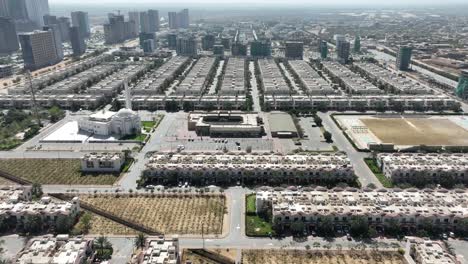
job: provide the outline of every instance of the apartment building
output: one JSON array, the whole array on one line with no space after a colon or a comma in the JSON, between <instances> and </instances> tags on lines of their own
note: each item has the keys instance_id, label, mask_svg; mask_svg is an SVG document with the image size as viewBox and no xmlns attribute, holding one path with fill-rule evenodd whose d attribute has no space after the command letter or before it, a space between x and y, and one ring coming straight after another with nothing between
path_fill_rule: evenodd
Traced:
<instances>
[{"instance_id":1,"label":"apartment building","mask_svg":"<svg viewBox=\"0 0 468 264\"><path fill-rule=\"evenodd\" d=\"M292 93L282 74L279 67L273 59L258 59L258 66L261 74L262 82L262 87L264 95L287 95Z\"/></svg>"},{"instance_id":2,"label":"apartment building","mask_svg":"<svg viewBox=\"0 0 468 264\"><path fill-rule=\"evenodd\" d=\"M190 71L183 80L176 88L175 94L180 95L189 95L198 96L204 94L208 84L211 77L215 78L214 77L216 69L217 60L212 57L201 57L193 66Z\"/></svg>"},{"instance_id":3,"label":"apartment building","mask_svg":"<svg viewBox=\"0 0 468 264\"><path fill-rule=\"evenodd\" d=\"M173 155L155 154L149 160L143 173L144 178L163 184L182 182L188 182L204 184L243 183L256 183L275 184L288 183L292 184L305 183L350 182L355 182L354 170L349 159L344 154L284 155L269 155L261 154L231 155L225 154L213 156L214 155L197 154L185 155L177 154Z\"/></svg>"},{"instance_id":4,"label":"apartment building","mask_svg":"<svg viewBox=\"0 0 468 264\"><path fill-rule=\"evenodd\" d=\"M106 99L104 95L102 94L91 95L87 94L65 94L63 95L36 95L36 102L37 106L44 108L49 108L57 105L61 108L66 109L80 109L93 110L105 103ZM0 107L8 109L12 108L21 109L31 109L33 106L33 101L31 95L0 95Z\"/></svg>"},{"instance_id":5,"label":"apartment building","mask_svg":"<svg viewBox=\"0 0 468 264\"><path fill-rule=\"evenodd\" d=\"M85 172L120 172L122 167L125 162L125 156L121 153L92 153L86 154L81 158L81 170Z\"/></svg>"},{"instance_id":6,"label":"apartment building","mask_svg":"<svg viewBox=\"0 0 468 264\"><path fill-rule=\"evenodd\" d=\"M86 263L91 260L93 249L92 250L93 240L91 239L86 239L82 237L73 237L71 238L67 235L57 235L56 237L50 236L37 237L29 240L25 247L17 255L14 263L22 264L35 263Z\"/></svg>"},{"instance_id":7,"label":"apartment building","mask_svg":"<svg viewBox=\"0 0 468 264\"><path fill-rule=\"evenodd\" d=\"M385 176L396 183L441 183L451 181L454 183L468 184L468 155L461 153L445 153L441 154L437 153L382 153L377 156L377 161Z\"/></svg>"},{"instance_id":8,"label":"apartment building","mask_svg":"<svg viewBox=\"0 0 468 264\"><path fill-rule=\"evenodd\" d=\"M12 186L0 185L0 201L3 201L15 203L21 201L27 201L31 200L32 197L31 186Z\"/></svg>"},{"instance_id":9,"label":"apartment building","mask_svg":"<svg viewBox=\"0 0 468 264\"><path fill-rule=\"evenodd\" d=\"M348 188L344 189L338 188L330 190L320 187L309 190L290 189L281 191L276 191L270 188L266 188L257 192L256 197L257 212L262 213L271 210L273 223L281 228L287 229L295 222L302 222L310 230L315 230L322 220L333 221L336 230L349 228L349 219L355 216L367 217L369 225L379 230L385 229L386 222L397 221L403 230L413 230L419 227L423 221L429 221L443 230L448 231L456 229L460 220L468 218L468 209L467 205L468 191L449 191L444 189L432 190L421 190L411 189L407 190L393 189L362 189Z\"/></svg>"},{"instance_id":10,"label":"apartment building","mask_svg":"<svg viewBox=\"0 0 468 264\"><path fill-rule=\"evenodd\" d=\"M225 73L218 93L224 95L234 95L245 94L246 85L245 74L245 60L241 58L232 58L227 59L227 64L225 69Z\"/></svg>"},{"instance_id":11,"label":"apartment building","mask_svg":"<svg viewBox=\"0 0 468 264\"><path fill-rule=\"evenodd\" d=\"M246 95L231 96L211 95L206 95L200 96L168 95L137 95L132 97L132 105L135 110L164 110L170 104L175 104L178 109L184 109L184 105L191 105L193 110L246 110ZM121 102L125 101L124 97L120 96L118 100Z\"/></svg>"}]
</instances>

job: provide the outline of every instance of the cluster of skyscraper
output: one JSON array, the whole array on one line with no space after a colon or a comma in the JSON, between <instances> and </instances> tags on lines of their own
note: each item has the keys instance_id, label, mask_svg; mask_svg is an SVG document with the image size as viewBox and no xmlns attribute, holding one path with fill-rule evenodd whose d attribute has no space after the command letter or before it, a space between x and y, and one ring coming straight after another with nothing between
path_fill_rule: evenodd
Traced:
<instances>
[{"instance_id":1,"label":"cluster of skyscraper","mask_svg":"<svg viewBox=\"0 0 468 264\"><path fill-rule=\"evenodd\" d=\"M23 56L25 69L33 70L55 64L61 61L64 56L62 42L71 42L74 56L78 56L84 53L86 49L85 38L90 36L90 30L87 13L83 12L71 12L71 24L68 17L57 17L49 14L49 7L48 0L0 0L0 54L9 54L18 51L20 43Z\"/></svg>"},{"instance_id":2,"label":"cluster of skyscraper","mask_svg":"<svg viewBox=\"0 0 468 264\"><path fill-rule=\"evenodd\" d=\"M188 9L184 9L179 12L169 12L168 14L168 18L169 28L172 29L178 29L182 28L185 29L189 27L189 13Z\"/></svg>"}]
</instances>

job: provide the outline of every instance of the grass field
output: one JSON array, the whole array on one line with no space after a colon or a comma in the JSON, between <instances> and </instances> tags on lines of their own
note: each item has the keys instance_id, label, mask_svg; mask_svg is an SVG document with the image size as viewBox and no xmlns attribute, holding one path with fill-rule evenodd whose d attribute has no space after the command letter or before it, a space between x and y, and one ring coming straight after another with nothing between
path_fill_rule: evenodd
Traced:
<instances>
[{"instance_id":1,"label":"grass field","mask_svg":"<svg viewBox=\"0 0 468 264\"><path fill-rule=\"evenodd\" d=\"M0 169L16 176L30 181L42 184L61 184L66 185L70 184L85 185L111 185L118 179L118 175L114 174L82 174L80 160L76 159L0 159Z\"/></svg>"},{"instance_id":2,"label":"grass field","mask_svg":"<svg viewBox=\"0 0 468 264\"><path fill-rule=\"evenodd\" d=\"M393 143L396 145L439 145L459 146L468 145L468 131L450 120L445 118L361 118L360 120L368 127L370 131L384 143Z\"/></svg>"},{"instance_id":3,"label":"grass field","mask_svg":"<svg viewBox=\"0 0 468 264\"><path fill-rule=\"evenodd\" d=\"M143 195L130 197L128 196L101 195L95 196L89 195L80 197L83 201L100 209L113 214L124 219L147 227L153 230L167 234L201 234L204 227L204 234L221 234L223 230L223 220L225 212L225 196L206 196L184 195L177 196L173 195L164 195L152 197Z\"/></svg>"},{"instance_id":4,"label":"grass field","mask_svg":"<svg viewBox=\"0 0 468 264\"><path fill-rule=\"evenodd\" d=\"M401 264L406 263L401 255L396 252L380 252L358 251L341 252L331 251L316 251L280 250L244 250L242 256L242 264L282 264L286 263L303 264Z\"/></svg>"},{"instance_id":5,"label":"grass field","mask_svg":"<svg viewBox=\"0 0 468 264\"><path fill-rule=\"evenodd\" d=\"M367 165L384 187L389 188L395 187L392 181L384 175L376 163L376 162L374 159L370 158L365 158L364 160Z\"/></svg>"},{"instance_id":6,"label":"grass field","mask_svg":"<svg viewBox=\"0 0 468 264\"><path fill-rule=\"evenodd\" d=\"M275 235L275 233L270 222L260 216L256 214L256 205L255 201L256 197L255 194L246 196L246 214L245 218L246 224L246 236L264 236Z\"/></svg>"}]
</instances>

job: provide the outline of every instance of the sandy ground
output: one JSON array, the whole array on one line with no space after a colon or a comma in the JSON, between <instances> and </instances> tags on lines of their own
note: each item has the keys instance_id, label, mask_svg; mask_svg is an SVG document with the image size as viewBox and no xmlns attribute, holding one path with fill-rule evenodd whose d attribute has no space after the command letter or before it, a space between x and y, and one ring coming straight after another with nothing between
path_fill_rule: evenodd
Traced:
<instances>
[{"instance_id":1,"label":"sandy ground","mask_svg":"<svg viewBox=\"0 0 468 264\"><path fill-rule=\"evenodd\" d=\"M397 145L446 145L459 146L468 145L468 131L448 119L409 118L390 118L376 119L361 118L360 120L369 128L372 133L385 143L393 143Z\"/></svg>"}]
</instances>

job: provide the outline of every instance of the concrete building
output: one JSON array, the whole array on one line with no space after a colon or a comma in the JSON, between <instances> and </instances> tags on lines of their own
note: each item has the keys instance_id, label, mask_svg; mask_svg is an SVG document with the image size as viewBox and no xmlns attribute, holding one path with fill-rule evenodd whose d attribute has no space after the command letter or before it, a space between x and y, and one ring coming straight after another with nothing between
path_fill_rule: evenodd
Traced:
<instances>
[{"instance_id":1,"label":"concrete building","mask_svg":"<svg viewBox=\"0 0 468 264\"><path fill-rule=\"evenodd\" d=\"M304 51L303 42L291 41L287 41L285 44L285 57L289 59L295 59L302 60Z\"/></svg>"},{"instance_id":2,"label":"concrete building","mask_svg":"<svg viewBox=\"0 0 468 264\"><path fill-rule=\"evenodd\" d=\"M151 32L158 32L160 29L160 22L159 11L150 9L148 11L149 27Z\"/></svg>"},{"instance_id":3,"label":"concrete building","mask_svg":"<svg viewBox=\"0 0 468 264\"><path fill-rule=\"evenodd\" d=\"M213 55L222 56L224 56L225 49L223 45L218 44L213 46Z\"/></svg>"},{"instance_id":4,"label":"concrete building","mask_svg":"<svg viewBox=\"0 0 468 264\"><path fill-rule=\"evenodd\" d=\"M201 40L202 49L206 51L209 50L211 50L215 44L215 36L211 34L206 34L208 35L203 36Z\"/></svg>"},{"instance_id":5,"label":"concrete building","mask_svg":"<svg viewBox=\"0 0 468 264\"><path fill-rule=\"evenodd\" d=\"M321 39L319 46L320 51L319 49L320 54L321 58L322 59L326 59L328 55L328 43L326 41L322 40Z\"/></svg>"},{"instance_id":6,"label":"concrete building","mask_svg":"<svg viewBox=\"0 0 468 264\"><path fill-rule=\"evenodd\" d=\"M358 62L353 64L352 69L368 78L376 85L384 90L389 93L396 94L431 94L434 92L430 88L412 79L404 77L394 72L392 72L377 65L372 63L364 63Z\"/></svg>"},{"instance_id":7,"label":"concrete building","mask_svg":"<svg viewBox=\"0 0 468 264\"><path fill-rule=\"evenodd\" d=\"M143 33L150 33L152 32L150 26L150 22L148 12L140 12L139 16L140 18L140 32Z\"/></svg>"},{"instance_id":8,"label":"concrete building","mask_svg":"<svg viewBox=\"0 0 468 264\"><path fill-rule=\"evenodd\" d=\"M255 40L257 41L252 41L250 44L250 55L253 57L270 57L271 55L271 41L269 40Z\"/></svg>"},{"instance_id":9,"label":"concrete building","mask_svg":"<svg viewBox=\"0 0 468 264\"><path fill-rule=\"evenodd\" d=\"M294 188L281 191L276 191L266 188L257 192L256 201L257 213L271 212L272 221L274 225L286 230L290 228L292 223L298 222L303 223L306 230L316 230L321 221L332 221L335 230L347 230L353 217L361 216L367 218L370 227L383 231L392 220L398 222L404 231L414 231L419 228L422 223L428 221L444 231L456 230L458 223L462 220L468 218L468 209L466 205L468 195L466 191L429 190L371 189L342 188L328 189L320 187L310 190L294 189Z\"/></svg>"},{"instance_id":10,"label":"concrete building","mask_svg":"<svg viewBox=\"0 0 468 264\"><path fill-rule=\"evenodd\" d=\"M161 264L176 264L180 262L179 253L179 242L177 238L170 238L161 236L159 237L151 238L147 238L145 245L145 249L136 257L137 263L142 264L150 264L154 263Z\"/></svg>"},{"instance_id":11,"label":"concrete building","mask_svg":"<svg viewBox=\"0 0 468 264\"><path fill-rule=\"evenodd\" d=\"M32 199L32 187L30 186L14 186L0 185L0 201L4 201L13 203L17 203L21 201L28 201Z\"/></svg>"},{"instance_id":12,"label":"concrete building","mask_svg":"<svg viewBox=\"0 0 468 264\"><path fill-rule=\"evenodd\" d=\"M296 137L298 136L298 132L296 127L290 114L283 112L272 112L268 114L268 120L270 129L272 136L272 137L287 138L291 138Z\"/></svg>"},{"instance_id":13,"label":"concrete building","mask_svg":"<svg viewBox=\"0 0 468 264\"><path fill-rule=\"evenodd\" d=\"M246 90L246 81L245 76L246 62L244 59L231 57L225 61L226 65L224 77L221 84L219 91L218 89L218 94L225 95L234 95L245 94Z\"/></svg>"},{"instance_id":14,"label":"concrete building","mask_svg":"<svg viewBox=\"0 0 468 264\"><path fill-rule=\"evenodd\" d=\"M464 154L443 154L431 153L427 154L419 153L383 153L378 155L377 161L385 176L390 179L395 183L430 184L448 183L457 184L468 184L468 155Z\"/></svg>"},{"instance_id":15,"label":"concrete building","mask_svg":"<svg viewBox=\"0 0 468 264\"><path fill-rule=\"evenodd\" d=\"M364 95L383 94L383 91L357 74L353 72L346 67L338 63L329 61L322 61L322 70L329 75L332 80L340 85L347 93L355 95Z\"/></svg>"},{"instance_id":16,"label":"concrete building","mask_svg":"<svg viewBox=\"0 0 468 264\"><path fill-rule=\"evenodd\" d=\"M73 56L77 57L80 56L86 52L86 47L85 38L83 37L79 27L70 27L69 31L69 35L73 52Z\"/></svg>"},{"instance_id":17,"label":"concrete building","mask_svg":"<svg viewBox=\"0 0 468 264\"><path fill-rule=\"evenodd\" d=\"M354 44L353 49L354 53L360 53L361 51L361 40L359 35L356 35L354 40Z\"/></svg>"},{"instance_id":18,"label":"concrete building","mask_svg":"<svg viewBox=\"0 0 468 264\"><path fill-rule=\"evenodd\" d=\"M328 154L275 155L265 154L230 155L226 154L215 155L195 154L186 155L178 154L171 155L155 154L150 158L143 173L143 177L157 183L164 184L176 184L180 182L190 182L194 184L265 184L270 184L274 185L283 183L296 184L336 182L355 182L354 170L348 158L342 154Z\"/></svg>"},{"instance_id":19,"label":"concrete building","mask_svg":"<svg viewBox=\"0 0 468 264\"><path fill-rule=\"evenodd\" d=\"M345 40L341 40L337 42L336 46L337 60L342 64L346 64L349 62L350 52L350 42Z\"/></svg>"},{"instance_id":20,"label":"concrete building","mask_svg":"<svg viewBox=\"0 0 468 264\"><path fill-rule=\"evenodd\" d=\"M143 32L139 34L139 44L141 48L143 48L144 42L147 40L152 40L154 45L156 44L156 34L153 32L147 33L143 33Z\"/></svg>"},{"instance_id":21,"label":"concrete building","mask_svg":"<svg viewBox=\"0 0 468 264\"><path fill-rule=\"evenodd\" d=\"M3 78L8 77L12 75L13 75L13 66L11 65L0 65L0 78Z\"/></svg>"},{"instance_id":22,"label":"concrete building","mask_svg":"<svg viewBox=\"0 0 468 264\"><path fill-rule=\"evenodd\" d=\"M174 50L177 48L177 34L175 33L169 33L167 36L167 40L168 48Z\"/></svg>"},{"instance_id":23,"label":"concrete building","mask_svg":"<svg viewBox=\"0 0 468 264\"><path fill-rule=\"evenodd\" d=\"M81 118L78 122L79 129L96 135L107 136L112 135L116 135L120 137L124 137L128 135L133 135L137 134L141 132L141 122L140 118L137 113L134 112L129 109L125 108L117 112L107 111L101 111L93 114L86 118Z\"/></svg>"},{"instance_id":24,"label":"concrete building","mask_svg":"<svg viewBox=\"0 0 468 264\"><path fill-rule=\"evenodd\" d=\"M179 28L178 21L178 17L177 12L168 12L168 21L169 29L177 29Z\"/></svg>"},{"instance_id":25,"label":"concrete building","mask_svg":"<svg viewBox=\"0 0 468 264\"><path fill-rule=\"evenodd\" d=\"M236 42L232 44L231 48L231 52L232 56L247 56L247 45L239 42Z\"/></svg>"},{"instance_id":26,"label":"concrete building","mask_svg":"<svg viewBox=\"0 0 468 264\"><path fill-rule=\"evenodd\" d=\"M120 172L125 162L125 156L121 153L91 153L89 154L85 154L81 159L81 171L86 172Z\"/></svg>"},{"instance_id":27,"label":"concrete building","mask_svg":"<svg viewBox=\"0 0 468 264\"><path fill-rule=\"evenodd\" d=\"M70 18L66 17L60 17L56 20L58 20L58 24L60 29L61 34L61 38L63 42L70 42L69 29L71 26Z\"/></svg>"},{"instance_id":28,"label":"concrete building","mask_svg":"<svg viewBox=\"0 0 468 264\"><path fill-rule=\"evenodd\" d=\"M93 240L80 237L70 238L69 235L57 235L56 237L50 236L44 236L31 239L21 251L17 255L14 263L22 264L33 263L86 263L92 260L93 244Z\"/></svg>"},{"instance_id":29,"label":"concrete building","mask_svg":"<svg viewBox=\"0 0 468 264\"><path fill-rule=\"evenodd\" d=\"M401 71L405 71L409 70L411 64L412 48L413 47L407 46L400 46L397 53L396 60L396 69Z\"/></svg>"},{"instance_id":30,"label":"concrete building","mask_svg":"<svg viewBox=\"0 0 468 264\"><path fill-rule=\"evenodd\" d=\"M464 70L461 75L460 75L458 84L456 89L455 92L457 96L465 100L467 100L468 98L468 70Z\"/></svg>"},{"instance_id":31,"label":"concrete building","mask_svg":"<svg viewBox=\"0 0 468 264\"><path fill-rule=\"evenodd\" d=\"M313 95L328 95L337 94L337 91L331 87L331 85L324 79L306 62L302 60L296 60L292 61L289 61L288 64L289 65L296 82L299 84L306 94Z\"/></svg>"},{"instance_id":32,"label":"concrete building","mask_svg":"<svg viewBox=\"0 0 468 264\"><path fill-rule=\"evenodd\" d=\"M24 68L28 70L35 70L56 64L62 60L57 56L56 46L54 38L52 31L36 31L32 32L19 34L19 39L21 44L24 63Z\"/></svg>"},{"instance_id":33,"label":"concrete building","mask_svg":"<svg viewBox=\"0 0 468 264\"><path fill-rule=\"evenodd\" d=\"M134 27L135 32L140 33L140 12L136 11L132 11L128 13L129 19L129 21L133 21L134 23L135 29Z\"/></svg>"},{"instance_id":34,"label":"concrete building","mask_svg":"<svg viewBox=\"0 0 468 264\"><path fill-rule=\"evenodd\" d=\"M176 48L177 55L188 56L196 56L198 53L197 41L195 37L193 36L179 36L181 37L177 37Z\"/></svg>"},{"instance_id":35,"label":"concrete building","mask_svg":"<svg viewBox=\"0 0 468 264\"><path fill-rule=\"evenodd\" d=\"M44 26L43 29L45 31L51 31L54 41L57 57L60 61L63 60L64 56L64 53L62 43L60 28L58 24L51 24L53 25Z\"/></svg>"},{"instance_id":36,"label":"concrete building","mask_svg":"<svg viewBox=\"0 0 468 264\"><path fill-rule=\"evenodd\" d=\"M216 73L216 65L217 59L210 57L202 57L196 62L188 73L175 89L175 95L183 95L190 96L188 95L198 96L202 95L205 91L208 85Z\"/></svg>"},{"instance_id":37,"label":"concrete building","mask_svg":"<svg viewBox=\"0 0 468 264\"><path fill-rule=\"evenodd\" d=\"M74 11L76 12L71 12L72 24L72 26L78 27L79 28L81 33L84 38L89 38L91 32L90 30L90 26L89 22L88 13L86 12L78 11Z\"/></svg>"},{"instance_id":38,"label":"concrete building","mask_svg":"<svg viewBox=\"0 0 468 264\"><path fill-rule=\"evenodd\" d=\"M264 95L287 95L292 93L281 72L278 66L274 60L270 59L258 59L258 66L261 74L262 80L262 87Z\"/></svg>"},{"instance_id":39,"label":"concrete building","mask_svg":"<svg viewBox=\"0 0 468 264\"><path fill-rule=\"evenodd\" d=\"M155 44L154 40L150 39L146 40L145 40L143 44L143 48L142 46L144 52L147 53L153 53L155 49Z\"/></svg>"},{"instance_id":40,"label":"concrete building","mask_svg":"<svg viewBox=\"0 0 468 264\"><path fill-rule=\"evenodd\" d=\"M189 27L189 10L187 9L182 9L181 11L177 13L178 23L179 28L188 29Z\"/></svg>"},{"instance_id":41,"label":"concrete building","mask_svg":"<svg viewBox=\"0 0 468 264\"><path fill-rule=\"evenodd\" d=\"M423 238L415 237L407 237L407 246L410 250L409 253L412 258L416 264L457 264L461 263L456 257L450 254L445 245L442 241L434 241Z\"/></svg>"},{"instance_id":42,"label":"concrete building","mask_svg":"<svg viewBox=\"0 0 468 264\"><path fill-rule=\"evenodd\" d=\"M109 24L104 24L104 28L105 44L114 44L123 42L126 40L137 37L137 32L135 32L135 23L132 21L125 21L124 16L122 15L112 15L109 19ZM140 25L142 17L140 12Z\"/></svg>"},{"instance_id":43,"label":"concrete building","mask_svg":"<svg viewBox=\"0 0 468 264\"><path fill-rule=\"evenodd\" d=\"M254 113L230 112L220 112L213 113L202 113L194 112L189 114L188 121L188 130L197 132L197 135L215 137L260 137L263 132L263 128L259 123L259 119L258 114Z\"/></svg>"},{"instance_id":44,"label":"concrete building","mask_svg":"<svg viewBox=\"0 0 468 264\"><path fill-rule=\"evenodd\" d=\"M43 16L43 22L45 26L51 25L58 24L57 16L53 16L48 14Z\"/></svg>"},{"instance_id":45,"label":"concrete building","mask_svg":"<svg viewBox=\"0 0 468 264\"><path fill-rule=\"evenodd\" d=\"M19 50L18 35L17 37L16 27L14 22L12 19L4 17L0 17L0 54L9 54L15 52Z\"/></svg>"}]
</instances>

